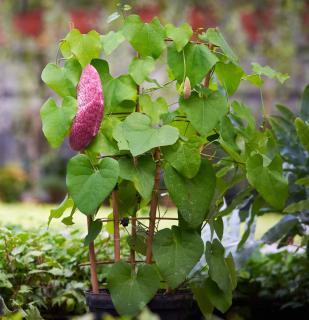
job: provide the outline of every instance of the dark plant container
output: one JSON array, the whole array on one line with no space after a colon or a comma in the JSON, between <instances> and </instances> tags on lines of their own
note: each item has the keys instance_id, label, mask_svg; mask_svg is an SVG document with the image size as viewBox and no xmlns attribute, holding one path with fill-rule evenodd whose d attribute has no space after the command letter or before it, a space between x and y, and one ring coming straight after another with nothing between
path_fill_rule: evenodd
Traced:
<instances>
[{"instance_id":1,"label":"dark plant container","mask_svg":"<svg viewBox=\"0 0 309 320\"><path fill-rule=\"evenodd\" d=\"M157 293L153 299L149 302L148 307L152 312L160 316L160 319L165 320L181 320L202 319L201 314L193 298L193 293L189 290L180 290L170 294L166 294L163 290ZM95 294L90 291L86 291L86 301L90 311L96 315L96 319L101 319L102 314L109 314L113 316L117 316L119 315L115 309L110 295L107 290L102 289L99 294Z\"/></svg>"}]
</instances>

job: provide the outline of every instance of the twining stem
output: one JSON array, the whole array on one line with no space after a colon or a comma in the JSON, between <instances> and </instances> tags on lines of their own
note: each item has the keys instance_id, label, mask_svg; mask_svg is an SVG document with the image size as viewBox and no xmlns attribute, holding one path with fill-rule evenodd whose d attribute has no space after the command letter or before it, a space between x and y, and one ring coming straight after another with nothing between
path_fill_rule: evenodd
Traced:
<instances>
[{"instance_id":1,"label":"twining stem","mask_svg":"<svg viewBox=\"0 0 309 320\"><path fill-rule=\"evenodd\" d=\"M160 150L159 148L155 148L154 155L154 159L156 163L156 168L154 182L150 207L150 218L148 234L147 243L146 258L146 262L147 264L151 264L152 260L152 246L154 235L155 226L156 218L156 214L158 202L158 193L160 178Z\"/></svg>"},{"instance_id":2,"label":"twining stem","mask_svg":"<svg viewBox=\"0 0 309 320\"><path fill-rule=\"evenodd\" d=\"M116 186L112 192L112 205L113 209L114 225L114 258L115 262L119 261L120 259L120 236L119 225L119 221L118 200L118 195L117 188Z\"/></svg>"},{"instance_id":3,"label":"twining stem","mask_svg":"<svg viewBox=\"0 0 309 320\"><path fill-rule=\"evenodd\" d=\"M90 266L91 278L92 292L95 294L99 294L99 290L97 274L96 269L96 257L94 247L94 241L91 241L89 244L89 254ZM93 221L91 216L87 216L87 218L88 232L89 232L92 221Z\"/></svg>"}]
</instances>

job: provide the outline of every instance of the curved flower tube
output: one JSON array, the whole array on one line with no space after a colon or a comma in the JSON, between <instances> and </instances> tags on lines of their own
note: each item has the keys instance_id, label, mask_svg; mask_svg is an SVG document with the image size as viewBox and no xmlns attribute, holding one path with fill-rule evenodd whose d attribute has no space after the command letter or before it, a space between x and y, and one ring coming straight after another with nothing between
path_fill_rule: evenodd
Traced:
<instances>
[{"instance_id":1,"label":"curved flower tube","mask_svg":"<svg viewBox=\"0 0 309 320\"><path fill-rule=\"evenodd\" d=\"M69 140L70 145L73 150L80 151L86 148L91 141L97 134L103 117L104 107L104 99L101 81L98 73L94 67L89 64L84 69L77 87L77 92L78 110L72 125Z\"/></svg>"}]
</instances>

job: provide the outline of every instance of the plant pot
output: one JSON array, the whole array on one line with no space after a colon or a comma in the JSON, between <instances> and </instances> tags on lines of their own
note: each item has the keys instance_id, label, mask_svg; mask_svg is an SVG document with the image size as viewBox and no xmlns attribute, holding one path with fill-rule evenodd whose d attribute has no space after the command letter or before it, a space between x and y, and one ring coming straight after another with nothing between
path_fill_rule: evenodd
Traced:
<instances>
[{"instance_id":1,"label":"plant pot","mask_svg":"<svg viewBox=\"0 0 309 320\"><path fill-rule=\"evenodd\" d=\"M193 298L193 293L189 290L180 290L168 295L161 289L149 303L148 307L152 312L160 316L160 319L165 320L179 320L202 319L201 314ZM95 313L97 319L100 319L103 314L109 314L113 316L118 316L118 314L114 307L111 297L108 291L104 289L102 289L99 294L95 294L90 291L85 291L87 305L92 313Z\"/></svg>"}]
</instances>

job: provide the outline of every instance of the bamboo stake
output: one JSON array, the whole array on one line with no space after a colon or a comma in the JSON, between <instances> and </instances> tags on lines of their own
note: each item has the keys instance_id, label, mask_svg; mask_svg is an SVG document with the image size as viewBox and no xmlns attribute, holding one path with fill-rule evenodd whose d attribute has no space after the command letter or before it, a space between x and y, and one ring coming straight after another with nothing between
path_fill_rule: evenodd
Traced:
<instances>
[{"instance_id":1,"label":"bamboo stake","mask_svg":"<svg viewBox=\"0 0 309 320\"><path fill-rule=\"evenodd\" d=\"M96 257L94 247L94 241L91 241L89 244L89 256L90 264L91 280L92 290L94 294L99 294L99 290L97 274L96 269ZM88 230L89 233L91 222L92 224L92 218L91 216L87 216L87 220Z\"/></svg>"},{"instance_id":2,"label":"bamboo stake","mask_svg":"<svg viewBox=\"0 0 309 320\"><path fill-rule=\"evenodd\" d=\"M150 208L150 218L148 234L147 243L146 258L146 262L147 264L151 264L152 258L152 246L154 235L156 216L158 201L158 193L160 178L160 150L159 148L155 148L154 155L154 159L156 163L156 168L154 182L154 186L152 194L152 196Z\"/></svg>"},{"instance_id":3,"label":"bamboo stake","mask_svg":"<svg viewBox=\"0 0 309 320\"><path fill-rule=\"evenodd\" d=\"M114 261L116 262L120 260L120 240L119 221L119 215L117 199L117 188L116 186L112 192L112 204L113 208L114 226Z\"/></svg>"}]
</instances>

